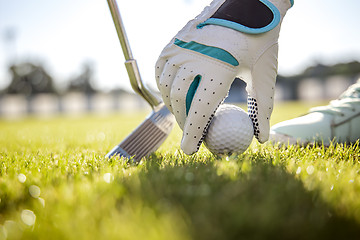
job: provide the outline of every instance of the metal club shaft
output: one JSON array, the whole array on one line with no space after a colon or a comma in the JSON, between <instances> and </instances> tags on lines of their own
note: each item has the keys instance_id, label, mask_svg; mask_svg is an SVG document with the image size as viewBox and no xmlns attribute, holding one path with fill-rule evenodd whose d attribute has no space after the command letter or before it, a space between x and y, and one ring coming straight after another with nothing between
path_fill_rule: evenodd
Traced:
<instances>
[{"instance_id":1,"label":"metal club shaft","mask_svg":"<svg viewBox=\"0 0 360 240\"><path fill-rule=\"evenodd\" d=\"M139 94L142 98L146 100L152 108L160 104L162 102L158 98L147 89L142 80L137 63L133 56L122 19L116 2L115 0L107 0L112 17L117 33L123 52L125 59L125 65L127 70L131 85L134 91Z\"/></svg>"}]
</instances>

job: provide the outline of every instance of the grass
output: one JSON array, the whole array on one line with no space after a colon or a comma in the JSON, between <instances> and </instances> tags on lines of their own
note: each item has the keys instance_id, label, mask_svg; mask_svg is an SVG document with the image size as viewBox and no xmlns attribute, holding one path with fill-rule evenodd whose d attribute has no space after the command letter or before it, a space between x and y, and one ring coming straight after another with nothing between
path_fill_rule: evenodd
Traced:
<instances>
[{"instance_id":1,"label":"grass","mask_svg":"<svg viewBox=\"0 0 360 240\"><path fill-rule=\"evenodd\" d=\"M358 144L350 145L315 146L309 147L291 146L287 148L275 145L253 143L243 155L227 158L216 158L203 147L194 156L186 156L179 149L180 131L177 127L169 138L157 152L138 164L131 164L117 157L106 161L103 156L144 119L146 113L132 114L118 114L103 116L58 117L49 119L28 118L16 121L0 121L0 239L290 239L358 239L360 231L360 149ZM307 111L309 105L296 103L277 104L273 117L273 123L296 116Z\"/></svg>"}]
</instances>

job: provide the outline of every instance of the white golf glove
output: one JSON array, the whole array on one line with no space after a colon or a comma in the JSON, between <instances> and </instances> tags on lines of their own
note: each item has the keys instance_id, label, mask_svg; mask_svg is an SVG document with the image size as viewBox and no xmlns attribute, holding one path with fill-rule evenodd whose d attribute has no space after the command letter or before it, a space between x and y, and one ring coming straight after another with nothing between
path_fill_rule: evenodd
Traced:
<instances>
[{"instance_id":1,"label":"white golf glove","mask_svg":"<svg viewBox=\"0 0 360 240\"><path fill-rule=\"evenodd\" d=\"M164 102L169 109L175 116L178 124L183 131L181 147L186 154L192 154L198 151L213 116L217 108L226 97L234 79L238 77L247 82L248 102L248 113L253 122L255 135L259 142L267 142L269 135L269 122L273 107L274 90L277 72L278 40L281 22L287 11L293 4L293 0L215 0L205 8L201 14L187 24L171 41L163 50L156 64L156 80Z\"/></svg>"}]
</instances>

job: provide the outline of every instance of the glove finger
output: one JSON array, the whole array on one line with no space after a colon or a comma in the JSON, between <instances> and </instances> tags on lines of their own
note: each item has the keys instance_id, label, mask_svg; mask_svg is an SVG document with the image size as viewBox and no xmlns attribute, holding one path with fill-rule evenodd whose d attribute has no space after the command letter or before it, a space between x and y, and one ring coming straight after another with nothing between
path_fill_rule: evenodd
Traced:
<instances>
[{"instance_id":1,"label":"glove finger","mask_svg":"<svg viewBox=\"0 0 360 240\"><path fill-rule=\"evenodd\" d=\"M221 73L217 75L222 77L210 78L202 75L202 78L193 97L188 113L184 127L183 136L182 140L181 145L182 150L187 154L192 154L198 151L201 144L206 133L208 127L213 117L216 110L226 97L232 83L233 79L230 81L228 80L224 81L224 79L229 79L233 77L228 74Z\"/></svg>"},{"instance_id":2,"label":"glove finger","mask_svg":"<svg viewBox=\"0 0 360 240\"><path fill-rule=\"evenodd\" d=\"M263 143L267 141L269 137L270 125L269 121L273 110L273 106L275 89L276 78L277 74L277 67L278 45L276 44L271 47L262 55L254 66L251 76L251 81L247 81L248 103L248 113L253 123L254 129L254 134L260 143Z\"/></svg>"},{"instance_id":3,"label":"glove finger","mask_svg":"<svg viewBox=\"0 0 360 240\"><path fill-rule=\"evenodd\" d=\"M167 66L170 59L174 59L171 61L176 64L176 59L178 59L178 57L177 57L180 53L177 48L174 47L172 41L173 43L173 39L163 50L160 55L155 65L155 75L156 81L159 87L160 78L164 72L164 68ZM175 55L175 59L174 58Z\"/></svg>"},{"instance_id":4,"label":"glove finger","mask_svg":"<svg viewBox=\"0 0 360 240\"><path fill-rule=\"evenodd\" d=\"M167 61L166 58L162 57L160 57L157 61L155 67L155 77L157 85L160 91L160 78L162 75L165 65Z\"/></svg>"},{"instance_id":5,"label":"glove finger","mask_svg":"<svg viewBox=\"0 0 360 240\"><path fill-rule=\"evenodd\" d=\"M158 87L161 93L164 103L168 108L171 112L173 112L170 98L170 94L173 82L174 79L179 68L178 67L175 63L173 63L169 60L165 60L165 64L163 68L163 70L159 77L158 83Z\"/></svg>"},{"instance_id":6,"label":"glove finger","mask_svg":"<svg viewBox=\"0 0 360 240\"><path fill-rule=\"evenodd\" d=\"M188 100L190 103L187 102L187 98L189 91L194 91L196 86L196 82L194 83L196 76L201 76L197 74L191 68L184 65L180 69L177 74L173 82L173 83L170 95L172 108L173 108L173 113L175 117L180 128L183 129L185 123L187 112L187 107L185 107L191 103L192 98ZM191 86L194 89L190 90Z\"/></svg>"}]
</instances>

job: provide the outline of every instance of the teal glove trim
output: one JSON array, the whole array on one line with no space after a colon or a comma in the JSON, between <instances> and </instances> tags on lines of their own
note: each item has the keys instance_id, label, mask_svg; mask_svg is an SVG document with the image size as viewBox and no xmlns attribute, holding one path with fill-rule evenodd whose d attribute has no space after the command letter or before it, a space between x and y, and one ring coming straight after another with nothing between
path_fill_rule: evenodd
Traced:
<instances>
[{"instance_id":1,"label":"teal glove trim","mask_svg":"<svg viewBox=\"0 0 360 240\"><path fill-rule=\"evenodd\" d=\"M216 25L225 27L233 29L242 32L250 34L259 34L267 32L271 30L276 27L279 23L281 18L279 10L272 3L267 0L259 0L263 3L273 12L274 17L270 24L264 27L260 28L251 28L238 23L222 19L212 18L207 19L205 22L201 23L197 26L198 29L202 28L207 25ZM293 2L293 0L289 1Z\"/></svg>"},{"instance_id":2,"label":"teal glove trim","mask_svg":"<svg viewBox=\"0 0 360 240\"><path fill-rule=\"evenodd\" d=\"M291 8L294 4L294 0L290 0L291 6Z\"/></svg>"},{"instance_id":3,"label":"teal glove trim","mask_svg":"<svg viewBox=\"0 0 360 240\"><path fill-rule=\"evenodd\" d=\"M194 79L189 88L188 92L186 96L186 115L188 115L189 110L194 96L197 89L201 80L201 75L197 75Z\"/></svg>"},{"instance_id":4,"label":"teal glove trim","mask_svg":"<svg viewBox=\"0 0 360 240\"><path fill-rule=\"evenodd\" d=\"M193 41L189 42L185 42L178 39L175 39L175 40L174 44L182 48L191 50L208 56L222 61L232 65L234 66L238 66L239 62L228 52L220 48L204 45Z\"/></svg>"}]
</instances>

